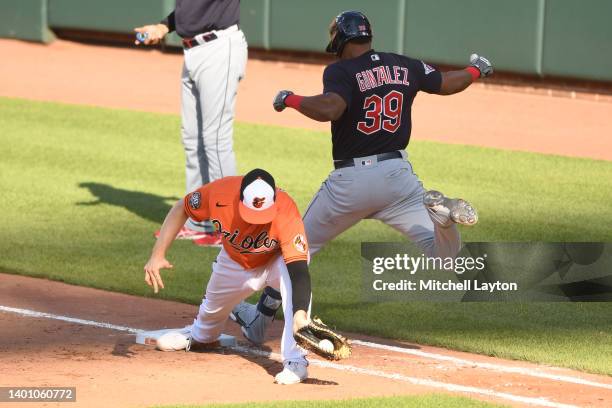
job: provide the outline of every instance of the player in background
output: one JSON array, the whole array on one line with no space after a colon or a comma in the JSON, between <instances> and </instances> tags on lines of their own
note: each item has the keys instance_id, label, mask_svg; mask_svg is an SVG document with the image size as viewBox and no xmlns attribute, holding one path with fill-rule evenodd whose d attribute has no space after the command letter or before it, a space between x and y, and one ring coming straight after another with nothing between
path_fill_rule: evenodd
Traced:
<instances>
[{"instance_id":1,"label":"player in background","mask_svg":"<svg viewBox=\"0 0 612 408\"><path fill-rule=\"evenodd\" d=\"M184 59L181 81L181 131L186 161L186 193L192 192L202 185L220 178L236 175L236 164L233 146L233 122L235 114L235 103L239 81L244 77L247 58L247 44L244 34L239 28L240 0L176 0L174 10L159 23L136 28L137 38L136 44L156 45L170 32L175 31L182 39ZM197 246L220 246L221 238L209 220L197 222L190 219L177 235L177 239L191 239Z\"/></svg>"},{"instance_id":2,"label":"player in background","mask_svg":"<svg viewBox=\"0 0 612 408\"><path fill-rule=\"evenodd\" d=\"M377 219L398 230L410 240L419 245L427 256L454 257L460 251L461 241L456 224L472 225L477 222L477 211L465 200L448 198L438 191L425 191L408 160L406 151L411 131L411 107L414 99L419 91L443 95L450 95L463 91L478 78L490 75L493 71L488 59L472 54L469 67L461 70L442 72L420 60L397 54L372 50L372 30L367 17L358 11L346 11L337 16L330 26L330 40L326 51L336 54L339 60L326 67L323 76L324 93L314 96L298 96L289 91L279 91L272 104L278 112L290 107L317 121L331 121L334 169L313 198L304 216L304 223L312 256L330 240L363 219ZM259 308L243 302L234 309L232 316L242 327L243 334L254 343L262 342L268 321Z\"/></svg>"},{"instance_id":3,"label":"player in background","mask_svg":"<svg viewBox=\"0 0 612 408\"><path fill-rule=\"evenodd\" d=\"M155 293L164 286L160 273L161 269L173 267L166 258L166 254L177 234L188 218L198 221L210 219L221 234L223 246L212 267L212 274L206 288L206 292L190 334L188 351L205 350L218 346L218 339L233 307L256 291L268 286L281 292L275 299L264 295L266 307L277 309L281 305L280 294L285 318L281 347L284 369L274 378L278 384L295 384L307 378L307 368L306 351L296 345L293 334L309 323L309 312L311 297L311 286L308 268L308 246L301 217L296 205L289 195L276 187L273 177L264 170L256 169L243 176L226 177L202 186L175 204L168 214L162 226L160 235L144 268L146 283L154 288Z\"/></svg>"}]
</instances>

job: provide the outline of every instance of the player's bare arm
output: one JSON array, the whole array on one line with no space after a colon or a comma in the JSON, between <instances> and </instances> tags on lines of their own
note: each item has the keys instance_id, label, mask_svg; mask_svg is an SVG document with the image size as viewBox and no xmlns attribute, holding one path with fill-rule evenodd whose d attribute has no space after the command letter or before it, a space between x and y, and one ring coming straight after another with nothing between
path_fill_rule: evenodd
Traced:
<instances>
[{"instance_id":1,"label":"player's bare arm","mask_svg":"<svg viewBox=\"0 0 612 408\"><path fill-rule=\"evenodd\" d=\"M492 65L487 58L480 56L476 54L472 54L470 58L470 66L462 70L458 70L445 72L442 73L442 81L439 93L437 94L444 95L451 95L463 91L473 83L476 79L489 76L493 73L493 69Z\"/></svg>"},{"instance_id":2,"label":"player's bare arm","mask_svg":"<svg viewBox=\"0 0 612 408\"><path fill-rule=\"evenodd\" d=\"M154 45L159 44L168 33L175 30L175 13L173 10L169 15L157 24L146 25L141 27L134 28L134 30L137 34L137 38L135 42L136 46L142 43L146 45Z\"/></svg>"},{"instance_id":3,"label":"player's bare arm","mask_svg":"<svg viewBox=\"0 0 612 408\"><path fill-rule=\"evenodd\" d=\"M474 80L472 76L468 71L464 70L457 70L455 71L448 71L442 73L442 81L439 93L437 94L444 95L451 95L462 91L469 87L473 82Z\"/></svg>"},{"instance_id":4,"label":"player's bare arm","mask_svg":"<svg viewBox=\"0 0 612 408\"><path fill-rule=\"evenodd\" d=\"M310 118L322 122L333 121L339 119L347 108L346 103L342 97L332 92L330 92L318 95L305 97L293 94L293 92L284 90L278 93L275 98L273 104L275 110L279 112L283 111L286 107L291 107L297 110L301 113Z\"/></svg>"},{"instance_id":5,"label":"player's bare arm","mask_svg":"<svg viewBox=\"0 0 612 408\"><path fill-rule=\"evenodd\" d=\"M153 287L155 293L158 293L160 286L163 290L164 286L159 270L172 268L173 266L166 258L166 253L183 225L184 225L188 217L184 209L183 200L179 200L171 209L165 219L160 231L160 234L154 246L149 260L144 268L145 272L145 281L148 285Z\"/></svg>"},{"instance_id":6,"label":"player's bare arm","mask_svg":"<svg viewBox=\"0 0 612 408\"><path fill-rule=\"evenodd\" d=\"M160 43L169 31L169 29L167 25L160 23L159 24L147 25L140 27L134 28L134 32L140 33L146 35L144 42L142 42L146 45L155 45ZM140 40L136 40L135 43L137 45L141 44Z\"/></svg>"}]
</instances>

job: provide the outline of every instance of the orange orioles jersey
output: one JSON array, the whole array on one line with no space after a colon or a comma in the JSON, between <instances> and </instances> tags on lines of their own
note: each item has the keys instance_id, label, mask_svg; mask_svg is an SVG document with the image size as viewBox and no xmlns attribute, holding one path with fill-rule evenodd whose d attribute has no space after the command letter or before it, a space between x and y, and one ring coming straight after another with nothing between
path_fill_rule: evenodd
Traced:
<instances>
[{"instance_id":1,"label":"orange orioles jersey","mask_svg":"<svg viewBox=\"0 0 612 408\"><path fill-rule=\"evenodd\" d=\"M281 252L286 263L302 260L308 260L308 246L301 216L295 203L287 193L277 188L276 197L277 215L271 223L258 225L246 223L239 215L240 189L243 176L230 176L212 182L201 187L184 198L184 210L189 217L196 221L210 220L221 234L223 247L231 258L246 269L251 269L265 265L275 256Z\"/></svg>"}]
</instances>

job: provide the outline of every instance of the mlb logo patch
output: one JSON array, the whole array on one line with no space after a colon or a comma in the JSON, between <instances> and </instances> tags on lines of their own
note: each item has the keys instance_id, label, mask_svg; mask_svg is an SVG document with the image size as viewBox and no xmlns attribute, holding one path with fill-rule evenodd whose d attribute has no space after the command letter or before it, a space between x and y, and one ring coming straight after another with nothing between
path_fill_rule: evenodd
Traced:
<instances>
[{"instance_id":1,"label":"mlb logo patch","mask_svg":"<svg viewBox=\"0 0 612 408\"><path fill-rule=\"evenodd\" d=\"M361 164L363 165L361 166L368 166L372 164L372 160L370 159L366 160L362 160Z\"/></svg>"},{"instance_id":2,"label":"mlb logo patch","mask_svg":"<svg viewBox=\"0 0 612 408\"><path fill-rule=\"evenodd\" d=\"M374 61L379 61L380 59L379 55L377 54L372 54L371 56L371 60Z\"/></svg>"},{"instance_id":3,"label":"mlb logo patch","mask_svg":"<svg viewBox=\"0 0 612 408\"><path fill-rule=\"evenodd\" d=\"M201 204L201 196L200 192L197 191L192 193L189 199L189 204L192 209L195 210L199 209Z\"/></svg>"}]
</instances>

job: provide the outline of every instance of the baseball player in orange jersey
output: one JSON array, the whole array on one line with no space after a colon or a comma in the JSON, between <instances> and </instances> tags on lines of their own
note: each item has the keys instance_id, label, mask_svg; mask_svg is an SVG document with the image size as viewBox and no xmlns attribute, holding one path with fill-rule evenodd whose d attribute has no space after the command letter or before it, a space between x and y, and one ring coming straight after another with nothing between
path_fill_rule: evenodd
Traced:
<instances>
[{"instance_id":1,"label":"baseball player in orange jersey","mask_svg":"<svg viewBox=\"0 0 612 408\"><path fill-rule=\"evenodd\" d=\"M175 204L166 217L150 258L144 268L146 283L154 288L155 293L164 286L160 274L161 269L174 267L166 258L166 253L178 232L189 217L197 222L210 219L222 236L222 248L212 267L212 274L207 286L205 295L192 328L188 350L200 350L214 347L234 306L255 292L267 286L274 294L267 304L273 309L279 307L281 294L285 321L281 346L284 368L274 379L281 384L297 383L307 378L307 368L306 351L298 347L292 333L309 323L309 312L311 296L310 276L308 270L308 246L300 213L295 203L287 193L276 188L273 177L264 170L256 169L243 176L226 177L204 185Z\"/></svg>"}]
</instances>

